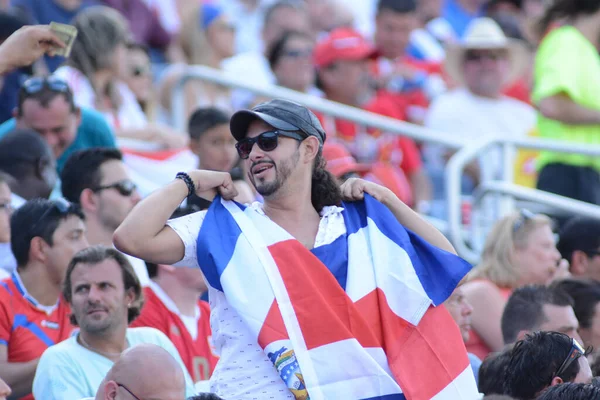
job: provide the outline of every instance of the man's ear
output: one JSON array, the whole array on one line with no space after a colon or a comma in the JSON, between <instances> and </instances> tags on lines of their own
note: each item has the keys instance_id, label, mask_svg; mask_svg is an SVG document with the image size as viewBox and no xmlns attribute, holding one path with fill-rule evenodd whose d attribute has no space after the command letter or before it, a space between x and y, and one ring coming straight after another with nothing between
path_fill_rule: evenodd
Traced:
<instances>
[{"instance_id":1,"label":"man's ear","mask_svg":"<svg viewBox=\"0 0 600 400\"><path fill-rule=\"evenodd\" d=\"M321 147L321 143L316 137L311 135L303 141L305 163L312 163L316 157Z\"/></svg>"},{"instance_id":2,"label":"man's ear","mask_svg":"<svg viewBox=\"0 0 600 400\"><path fill-rule=\"evenodd\" d=\"M586 253L580 250L575 250L572 254L571 258L570 269L571 273L575 276L585 275L587 271L588 257Z\"/></svg>"},{"instance_id":3,"label":"man's ear","mask_svg":"<svg viewBox=\"0 0 600 400\"><path fill-rule=\"evenodd\" d=\"M90 210L95 211L98 207L98 202L95 194L90 188L86 188L81 192L79 200L80 205L83 210Z\"/></svg>"},{"instance_id":4,"label":"man's ear","mask_svg":"<svg viewBox=\"0 0 600 400\"><path fill-rule=\"evenodd\" d=\"M105 383L104 384L104 396L102 400L109 400L116 399L117 397L118 386L115 381L110 380Z\"/></svg>"},{"instance_id":5,"label":"man's ear","mask_svg":"<svg viewBox=\"0 0 600 400\"><path fill-rule=\"evenodd\" d=\"M553 378L550 384L550 386L553 386L564 383L564 382L559 376Z\"/></svg>"}]
</instances>

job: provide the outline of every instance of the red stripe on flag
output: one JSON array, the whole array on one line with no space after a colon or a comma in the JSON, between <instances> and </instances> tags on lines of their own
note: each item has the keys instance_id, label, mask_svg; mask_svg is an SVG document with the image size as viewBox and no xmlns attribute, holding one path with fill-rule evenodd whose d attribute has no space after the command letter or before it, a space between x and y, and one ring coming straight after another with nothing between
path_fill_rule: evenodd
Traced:
<instances>
[{"instance_id":1,"label":"red stripe on flag","mask_svg":"<svg viewBox=\"0 0 600 400\"><path fill-rule=\"evenodd\" d=\"M270 251L278 266L305 340L308 350L331 343L355 337L365 347L382 347L380 342L368 323L347 295L333 275L319 259L307 250L297 240L288 240L269 246Z\"/></svg>"},{"instance_id":2,"label":"red stripe on flag","mask_svg":"<svg viewBox=\"0 0 600 400\"><path fill-rule=\"evenodd\" d=\"M275 300L271 306L259 333L258 340L259 345L264 349L269 344L278 340L282 340L289 339L279 307Z\"/></svg>"},{"instance_id":3,"label":"red stripe on flag","mask_svg":"<svg viewBox=\"0 0 600 400\"><path fill-rule=\"evenodd\" d=\"M386 315L382 315L384 326L385 348L392 372L408 400L429 400L447 386L470 365L465 346L458 327L444 306L435 307L431 306L416 327L409 326L390 309L386 307ZM405 325L404 333L398 334L397 328L403 324Z\"/></svg>"}]
</instances>

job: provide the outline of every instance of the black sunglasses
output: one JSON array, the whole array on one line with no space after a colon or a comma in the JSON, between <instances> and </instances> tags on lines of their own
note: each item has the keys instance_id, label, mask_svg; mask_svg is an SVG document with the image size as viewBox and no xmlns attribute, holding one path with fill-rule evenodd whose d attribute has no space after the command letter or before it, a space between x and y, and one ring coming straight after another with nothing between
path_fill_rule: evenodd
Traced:
<instances>
[{"instance_id":1,"label":"black sunglasses","mask_svg":"<svg viewBox=\"0 0 600 400\"><path fill-rule=\"evenodd\" d=\"M257 144L262 151L270 152L276 149L278 145L278 137L281 136L288 137L302 142L307 137L296 132L280 131L267 131L253 138L246 138L237 142L235 146L241 159L247 159L249 156L255 143Z\"/></svg>"},{"instance_id":2,"label":"black sunglasses","mask_svg":"<svg viewBox=\"0 0 600 400\"><path fill-rule=\"evenodd\" d=\"M293 58L308 57L312 56L314 50L310 49L305 49L301 50L295 49L291 49L283 52L282 56Z\"/></svg>"},{"instance_id":3,"label":"black sunglasses","mask_svg":"<svg viewBox=\"0 0 600 400\"><path fill-rule=\"evenodd\" d=\"M59 216L64 216L68 214L72 211L73 207L71 203L64 199L61 198L51 201L51 205L40 217L33 226L29 230L30 233L35 233L38 229L42 222L51 214L57 212Z\"/></svg>"},{"instance_id":4,"label":"black sunglasses","mask_svg":"<svg viewBox=\"0 0 600 400\"><path fill-rule=\"evenodd\" d=\"M571 338L571 347L570 351L568 355L552 378L553 379L556 377L560 377L574 361L578 360L580 357L585 355L585 349L575 339Z\"/></svg>"},{"instance_id":5,"label":"black sunglasses","mask_svg":"<svg viewBox=\"0 0 600 400\"><path fill-rule=\"evenodd\" d=\"M519 217L514 223L513 226L513 233L515 233L521 229L527 222L534 218L535 218L536 214L535 214L530 211L526 209L521 209Z\"/></svg>"},{"instance_id":6,"label":"black sunglasses","mask_svg":"<svg viewBox=\"0 0 600 400\"><path fill-rule=\"evenodd\" d=\"M116 383L118 387L120 387L122 388L130 394L133 398L137 400L142 400L137 396L129 389L124 385L119 383Z\"/></svg>"},{"instance_id":7,"label":"black sunglasses","mask_svg":"<svg viewBox=\"0 0 600 400\"><path fill-rule=\"evenodd\" d=\"M465 61L476 61L487 60L496 61L501 60L507 58L507 51L467 51L465 54Z\"/></svg>"},{"instance_id":8,"label":"black sunglasses","mask_svg":"<svg viewBox=\"0 0 600 400\"><path fill-rule=\"evenodd\" d=\"M135 77L145 76L149 74L150 70L148 67L141 66L137 66L132 68L132 75Z\"/></svg>"},{"instance_id":9,"label":"black sunglasses","mask_svg":"<svg viewBox=\"0 0 600 400\"><path fill-rule=\"evenodd\" d=\"M40 92L44 87L48 87L50 89L55 92L62 93L69 93L70 89L67 82L59 78L52 76L47 77L34 77L27 80L22 84L22 88L27 95L32 95Z\"/></svg>"},{"instance_id":10,"label":"black sunglasses","mask_svg":"<svg viewBox=\"0 0 600 400\"><path fill-rule=\"evenodd\" d=\"M91 190L95 193L105 190L110 189L116 189L122 196L129 197L135 192L137 188L136 184L129 180L124 180L108 185L98 187Z\"/></svg>"}]
</instances>

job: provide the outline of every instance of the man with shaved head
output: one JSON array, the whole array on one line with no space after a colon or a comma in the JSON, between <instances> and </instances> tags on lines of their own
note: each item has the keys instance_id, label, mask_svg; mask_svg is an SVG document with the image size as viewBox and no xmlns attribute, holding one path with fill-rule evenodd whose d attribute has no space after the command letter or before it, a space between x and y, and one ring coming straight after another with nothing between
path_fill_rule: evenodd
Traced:
<instances>
[{"instance_id":1,"label":"man with shaved head","mask_svg":"<svg viewBox=\"0 0 600 400\"><path fill-rule=\"evenodd\" d=\"M96 395L95 400L105 400L119 398L119 393L141 399L150 398L160 400L181 400L185 398L185 380L183 371L177 361L165 350L157 345L149 344L140 344L125 351L107 374Z\"/></svg>"}]
</instances>

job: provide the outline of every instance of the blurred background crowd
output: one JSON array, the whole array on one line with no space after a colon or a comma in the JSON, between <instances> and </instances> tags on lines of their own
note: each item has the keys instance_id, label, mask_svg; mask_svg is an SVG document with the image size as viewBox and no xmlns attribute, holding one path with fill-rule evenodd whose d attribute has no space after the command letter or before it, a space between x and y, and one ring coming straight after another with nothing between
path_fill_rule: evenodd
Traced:
<instances>
[{"instance_id":1,"label":"blurred background crowd","mask_svg":"<svg viewBox=\"0 0 600 400\"><path fill-rule=\"evenodd\" d=\"M176 385L173 399L209 391L207 383L219 357L211 338L210 309L201 270L150 264L115 251L112 234L139 200L172 179L176 172L195 168L231 172L242 203L260 200L239 160L229 128L231 112L261 103L274 85L300 94L346 106L344 114L315 110L328 136L323 152L329 170L342 182L353 176L383 184L414 209L438 222L449 220L447 164L466 146L485 140L531 139L586 147L591 151L521 150L509 156L498 147L482 148L464 166L458 192L467 242L480 243L472 272L446 303L462 334L481 393L496 399L600 399L593 377L600 373L600 220L592 218L600 201L600 137L600 2L591 0L0 0L0 44L24 26L56 22L73 25L79 30L69 58L47 55L28 66L11 69L0 76L0 279L0 378L12 389L12 398L62 399L105 398L107 387L124 398L145 398ZM493 201L479 211L489 224L481 230L469 230L472 200L486 183L508 179L510 184L572 203L562 210L530 200L527 209L514 202L510 210ZM87 330L89 337L119 336L131 346L146 343L135 351L106 353L71 338L74 329ZM188 78L196 66L208 67L224 79L241 80L264 90L259 92L207 79ZM359 110L389 118L406 136L358 122ZM209 208L213 193L189 197L173 218ZM179 363L184 374L171 376L145 359ZM420 140L409 132L427 127L439 140ZM95 312L109 315L99 327ZM0 383L0 399L11 391ZM101 275L102 285L86 284ZM136 367L147 368L137 374L126 373Z\"/></svg>"}]
</instances>

